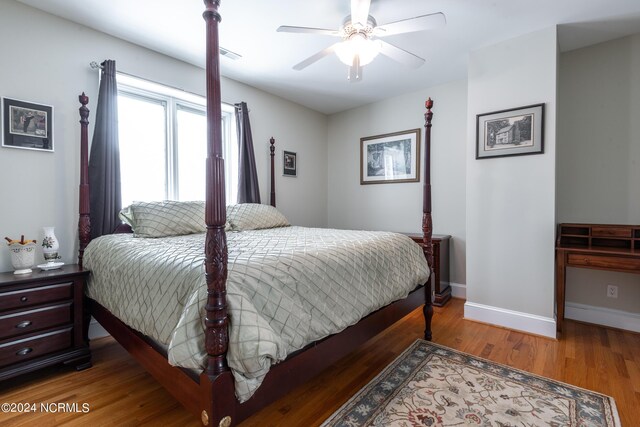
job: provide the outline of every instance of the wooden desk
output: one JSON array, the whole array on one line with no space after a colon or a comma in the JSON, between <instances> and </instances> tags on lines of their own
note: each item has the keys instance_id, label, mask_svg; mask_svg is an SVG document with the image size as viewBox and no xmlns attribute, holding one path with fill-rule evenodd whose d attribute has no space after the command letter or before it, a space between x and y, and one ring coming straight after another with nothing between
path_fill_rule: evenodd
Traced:
<instances>
[{"instance_id":1,"label":"wooden desk","mask_svg":"<svg viewBox=\"0 0 640 427\"><path fill-rule=\"evenodd\" d=\"M451 291L449 275L449 247L450 235L438 235L434 234L432 237L433 249L433 273L431 276L431 283L435 295L433 305L440 307L444 306L451 299ZM423 234L402 233L408 236L422 247L423 241Z\"/></svg>"},{"instance_id":2,"label":"wooden desk","mask_svg":"<svg viewBox=\"0 0 640 427\"><path fill-rule=\"evenodd\" d=\"M561 332L564 318L566 275L566 267L574 267L634 273L640 274L640 226L600 224L559 224L556 246L556 292L557 314L557 332Z\"/></svg>"}]
</instances>

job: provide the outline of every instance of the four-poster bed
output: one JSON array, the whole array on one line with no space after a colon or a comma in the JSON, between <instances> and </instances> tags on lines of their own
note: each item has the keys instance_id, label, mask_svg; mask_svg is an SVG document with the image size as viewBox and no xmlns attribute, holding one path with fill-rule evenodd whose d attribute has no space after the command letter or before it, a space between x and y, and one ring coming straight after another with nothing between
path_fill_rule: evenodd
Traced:
<instances>
[{"instance_id":1,"label":"four-poster bed","mask_svg":"<svg viewBox=\"0 0 640 427\"><path fill-rule=\"evenodd\" d=\"M206 292L204 344L206 351L206 368L198 375L191 370L171 366L167 360L166 349L129 327L98 302L89 299L88 303L91 313L120 344L179 401L188 409L197 414L206 426L226 426L237 423L311 378L370 338L422 305L426 323L425 338L431 339L431 321L432 313L430 280L412 290L406 298L395 301L377 310L340 332L314 342L290 354L285 361L273 366L251 398L243 403L238 402L234 393L234 378L227 362L230 327L227 300L227 276L228 252L225 228L227 218L224 188L224 165L220 126L221 110L218 44L219 0L205 0L206 9L203 15L206 21L207 55L206 65L207 93L207 145L205 219L206 227L204 268L206 283ZM81 150L80 210L79 231L80 240L79 263L83 263L84 252L90 240L89 186L87 181L88 99L84 94L80 96ZM425 126L425 162L422 223L425 257L430 268L433 261L431 238L432 233L430 173L430 138L433 101L426 101ZM275 207L274 138L270 140L271 169L271 205Z\"/></svg>"}]
</instances>

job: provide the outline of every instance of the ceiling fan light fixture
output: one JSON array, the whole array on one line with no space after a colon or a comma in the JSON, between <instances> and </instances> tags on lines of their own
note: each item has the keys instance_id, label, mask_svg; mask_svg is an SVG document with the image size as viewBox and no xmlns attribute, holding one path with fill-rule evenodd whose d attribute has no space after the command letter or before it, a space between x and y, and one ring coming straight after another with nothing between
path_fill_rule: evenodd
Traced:
<instances>
[{"instance_id":1,"label":"ceiling fan light fixture","mask_svg":"<svg viewBox=\"0 0 640 427\"><path fill-rule=\"evenodd\" d=\"M349 66L353 64L354 57L358 56L360 60L360 65L363 66L369 64L380 52L380 48L379 44L369 39L365 34L359 33L354 33L338 45L335 51L340 61Z\"/></svg>"},{"instance_id":2,"label":"ceiling fan light fixture","mask_svg":"<svg viewBox=\"0 0 640 427\"><path fill-rule=\"evenodd\" d=\"M372 0L350 0L351 6L351 14L345 17L339 29L335 30L308 27L280 26L276 31L281 32L317 34L342 38L341 39L292 67L299 71L334 53L338 56L339 60L349 67L348 77L350 81L362 81L362 67L370 63L380 54L400 63L412 68L418 68L425 63L425 59L381 39L383 37L390 35L419 32L440 27L447 23L444 14L440 12L417 16L392 22L379 26L376 21L369 13Z\"/></svg>"}]
</instances>

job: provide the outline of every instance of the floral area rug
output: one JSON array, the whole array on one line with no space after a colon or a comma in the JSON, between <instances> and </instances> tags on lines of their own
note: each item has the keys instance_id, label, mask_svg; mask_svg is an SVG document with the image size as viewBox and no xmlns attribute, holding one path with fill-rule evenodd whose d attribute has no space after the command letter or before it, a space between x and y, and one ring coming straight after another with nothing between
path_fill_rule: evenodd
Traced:
<instances>
[{"instance_id":1,"label":"floral area rug","mask_svg":"<svg viewBox=\"0 0 640 427\"><path fill-rule=\"evenodd\" d=\"M322 426L395 426L399 427L418 426L493 426L497 427L518 426L572 426L589 427L604 426L617 427L621 425L613 398L485 360L422 340L417 340L392 363L329 418Z\"/></svg>"}]
</instances>

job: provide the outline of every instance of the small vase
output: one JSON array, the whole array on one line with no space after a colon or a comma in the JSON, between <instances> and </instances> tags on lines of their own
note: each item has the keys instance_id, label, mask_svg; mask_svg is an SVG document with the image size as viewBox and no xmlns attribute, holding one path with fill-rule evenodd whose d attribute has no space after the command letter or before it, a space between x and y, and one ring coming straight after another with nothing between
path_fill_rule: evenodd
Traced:
<instances>
[{"instance_id":1,"label":"small vase","mask_svg":"<svg viewBox=\"0 0 640 427\"><path fill-rule=\"evenodd\" d=\"M43 253L45 261L49 263L55 262L59 257L58 255L59 245L58 241L54 233L54 227L44 227L44 237L42 241Z\"/></svg>"},{"instance_id":2,"label":"small vase","mask_svg":"<svg viewBox=\"0 0 640 427\"><path fill-rule=\"evenodd\" d=\"M18 275L23 274L27 274L32 272L31 268L34 264L35 256L35 250L36 246L35 243L22 244L20 243L13 243L9 245L9 250L11 253L11 262L14 269L14 274Z\"/></svg>"}]
</instances>

